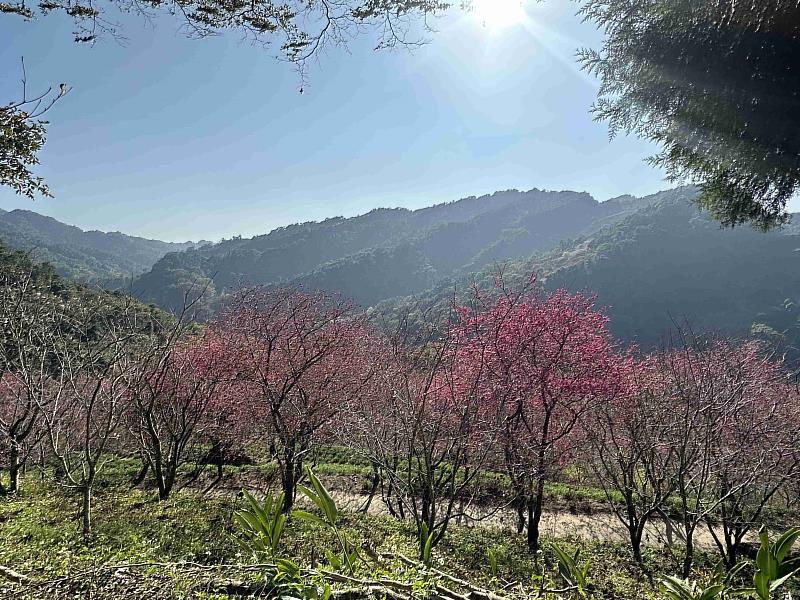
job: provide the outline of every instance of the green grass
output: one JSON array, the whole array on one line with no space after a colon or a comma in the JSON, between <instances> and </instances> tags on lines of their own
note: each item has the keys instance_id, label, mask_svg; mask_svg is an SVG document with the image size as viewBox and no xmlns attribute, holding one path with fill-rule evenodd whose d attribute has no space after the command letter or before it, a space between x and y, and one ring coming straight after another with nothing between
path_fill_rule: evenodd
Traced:
<instances>
[{"instance_id":1,"label":"green grass","mask_svg":"<svg viewBox=\"0 0 800 600\"><path fill-rule=\"evenodd\" d=\"M251 558L242 554L234 540L233 513L243 502L232 492L221 492L210 498L188 490L173 495L168 501L157 502L155 490L132 489L128 482L137 469L136 460L117 459L107 464L95 493L93 538L87 546L78 535L78 495L42 481L31 473L25 477L21 496L0 499L0 564L41 581L70 576L71 582L63 596L37 592L25 596L24 591L0 580L0 598L85 598L87 586L93 589L92 600L103 599L221 597L197 592L197 574L180 567L156 567L125 570L121 576L111 568L95 579L75 575L97 570L99 566L135 563L197 563L203 565L247 563ZM540 573L526 549L524 537L504 531L452 526L446 538L433 550L433 565L458 577L498 591L507 582L518 582L517 591L531 592L539 582ZM417 543L411 523L390 518L342 513L340 523L349 538L359 546L372 548L395 558L381 564L362 563L359 575L373 577L382 575L407 581L425 579L425 575L410 569L396 558L400 552L413 558ZM591 561L592 599L633 598L660 599L654 583L633 566L626 545L574 540L558 540L569 552L580 547L583 559ZM333 532L315 525L291 519L287 526L282 546L283 555L306 567L324 564L325 551L337 547ZM317 456L317 473L332 482L339 476L363 475L369 466L352 461L342 449ZM548 495L564 499L599 501L597 489L559 482L548 487ZM646 548L645 563L654 574L674 574L678 565L663 551ZM545 537L543 558L545 585L558 586L555 561L549 541ZM274 465L253 465L225 470L231 474L274 475ZM696 577L702 578L711 570L715 556L698 553ZM493 579L486 556L490 548L497 558L499 579Z\"/></svg>"},{"instance_id":2,"label":"green grass","mask_svg":"<svg viewBox=\"0 0 800 600\"><path fill-rule=\"evenodd\" d=\"M231 516L239 501L234 496L226 499L203 498L196 494L183 492L164 502L157 502L153 493L130 488L125 484L104 486L96 495L94 533L91 543L86 546L79 538L77 528L77 498L64 490L33 480L26 480L22 496L0 500L0 564L39 579L50 579L94 568L99 564L166 562L186 562L211 564L248 561L239 552L234 542ZM487 586L494 586L486 557L487 548L492 548L498 556L499 574L503 579L520 581L527 586L535 570L521 537L477 529L453 528L450 534L434 552L434 565L459 577ZM412 526L389 518L344 514L340 520L349 538L384 553L414 556L416 544ZM598 565L598 577L606 590L636 590L637 597L645 598L653 590L628 565L625 549L600 544L584 545L584 550ZM309 565L322 560L325 548L335 548L335 539L330 531L300 521L291 521L287 528L283 546L286 555L301 564ZM150 595L155 587L180 597L192 582L178 571L165 573L163 569L145 569L137 585ZM365 575L379 571L399 576L407 568L396 562L380 567L364 565ZM127 479L131 472L123 466L118 466L118 473ZM612 581L606 581L606 574L613 574ZM0 598L5 589L0 582Z\"/></svg>"},{"instance_id":3,"label":"green grass","mask_svg":"<svg viewBox=\"0 0 800 600\"><path fill-rule=\"evenodd\" d=\"M316 448L311 456L311 463L318 474L332 476L346 476L357 475L367 477L372 473L371 465L367 457L350 448L343 446L330 445ZM562 501L566 503L584 502L601 503L606 502L606 496L602 489L577 482L586 478L585 474L578 471L577 467L569 467L563 472L564 481L548 482L545 487L545 493L548 499ZM505 473L494 471L487 471L477 476L476 485L479 491L478 497L488 504L499 498L509 499L512 495L512 487L510 479ZM620 495L612 492L612 497L622 499Z\"/></svg>"}]
</instances>

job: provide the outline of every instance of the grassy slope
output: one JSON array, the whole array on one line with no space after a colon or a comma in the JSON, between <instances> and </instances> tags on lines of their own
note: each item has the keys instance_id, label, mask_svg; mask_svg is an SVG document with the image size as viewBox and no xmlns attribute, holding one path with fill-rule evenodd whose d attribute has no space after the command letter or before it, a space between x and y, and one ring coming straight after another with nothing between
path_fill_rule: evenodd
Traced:
<instances>
[{"instance_id":1,"label":"grassy slope","mask_svg":"<svg viewBox=\"0 0 800 600\"><path fill-rule=\"evenodd\" d=\"M22 497L0 500L0 565L53 584L36 589L22 588L0 581L0 598L86 598L87 588L92 590L91 598L174 598L222 596L202 593L204 579L218 581L235 575L242 580L252 579L252 574L203 569L187 566L142 566L123 569L105 566L135 563L192 563L214 565L249 562L249 558L240 554L233 540L232 514L240 501L235 494L211 498L184 490L165 502L156 502L154 492L130 488L126 481L135 473L136 463L120 460L113 462L105 472L96 496L94 541L87 547L79 539L76 526L77 496L39 480L38 476L29 473ZM522 590L530 592L534 566L521 538L501 531L456 527L434 551L435 566L479 585L499 590L505 582L519 582ZM592 561L591 578L595 598L659 598L653 585L632 566L626 548L615 544L560 541L571 549L580 547L584 557ZM385 517L343 514L341 521L351 539L380 553L414 555L415 540L410 525ZM308 567L321 559L325 549L335 547L330 533L303 522L291 521L283 540L285 555ZM361 576L387 575L398 580L416 581L423 591L426 575L396 562L360 565ZM646 549L646 560L655 573L671 573L676 569L664 552ZM551 551L545 551L547 585L557 585ZM491 577L486 557L491 548L498 558L498 580ZM699 576L709 571L712 557L701 555L698 561ZM322 463L320 471L335 469L336 463Z\"/></svg>"}]
</instances>

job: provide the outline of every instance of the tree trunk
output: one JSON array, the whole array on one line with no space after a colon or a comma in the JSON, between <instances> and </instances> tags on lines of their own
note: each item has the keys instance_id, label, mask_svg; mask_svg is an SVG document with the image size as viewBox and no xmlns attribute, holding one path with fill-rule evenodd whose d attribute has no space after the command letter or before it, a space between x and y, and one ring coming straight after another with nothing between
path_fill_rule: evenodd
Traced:
<instances>
[{"instance_id":1,"label":"tree trunk","mask_svg":"<svg viewBox=\"0 0 800 600\"><path fill-rule=\"evenodd\" d=\"M687 579L690 575L693 562L694 553L693 534L693 530L686 531L685 553L682 568L682 578Z\"/></svg>"},{"instance_id":2,"label":"tree trunk","mask_svg":"<svg viewBox=\"0 0 800 600\"><path fill-rule=\"evenodd\" d=\"M165 499L165 477L163 468L162 455L159 447L156 446L152 454L152 460L153 474L158 488L159 500Z\"/></svg>"},{"instance_id":3,"label":"tree trunk","mask_svg":"<svg viewBox=\"0 0 800 600\"><path fill-rule=\"evenodd\" d=\"M643 568L643 560L641 552L641 544L643 533L643 528L642 524L641 525L629 527L629 533L632 552L634 560L639 566Z\"/></svg>"},{"instance_id":4,"label":"tree trunk","mask_svg":"<svg viewBox=\"0 0 800 600\"><path fill-rule=\"evenodd\" d=\"M174 486L175 474L171 470L165 475L162 487L159 490L159 500L162 501L167 500Z\"/></svg>"},{"instance_id":5,"label":"tree trunk","mask_svg":"<svg viewBox=\"0 0 800 600\"><path fill-rule=\"evenodd\" d=\"M625 497L627 517L627 524L633 557L638 566L643 568L643 562L641 552L641 543L645 522L644 518L637 518L636 506L631 493L626 493Z\"/></svg>"},{"instance_id":6,"label":"tree trunk","mask_svg":"<svg viewBox=\"0 0 800 600\"><path fill-rule=\"evenodd\" d=\"M549 429L552 412L546 409L543 422L537 457L536 484L534 497L528 499L528 530L527 539L529 552L535 555L539 550L539 527L542 514L545 482L547 453L548 449Z\"/></svg>"},{"instance_id":7,"label":"tree trunk","mask_svg":"<svg viewBox=\"0 0 800 600\"><path fill-rule=\"evenodd\" d=\"M376 494L380 484L380 476L378 464L373 463L372 467L371 486L368 496L364 504L359 508L359 512L367 513Z\"/></svg>"},{"instance_id":8,"label":"tree trunk","mask_svg":"<svg viewBox=\"0 0 800 600\"><path fill-rule=\"evenodd\" d=\"M515 502L516 506L515 507L517 514L517 534L522 534L525 529L526 524L525 509L526 507L524 498L518 497Z\"/></svg>"},{"instance_id":9,"label":"tree trunk","mask_svg":"<svg viewBox=\"0 0 800 600\"><path fill-rule=\"evenodd\" d=\"M282 481L282 490L284 495L282 512L288 514L292 509L294 502L296 487L296 471L299 467L295 463L295 457L292 449L287 448L284 457L284 462L281 475Z\"/></svg>"},{"instance_id":10,"label":"tree trunk","mask_svg":"<svg viewBox=\"0 0 800 600\"><path fill-rule=\"evenodd\" d=\"M166 500L170 495L177 477L177 473L179 460L177 446L174 446L172 450L169 453L168 461L162 471L163 482L160 489L159 500Z\"/></svg>"},{"instance_id":11,"label":"tree trunk","mask_svg":"<svg viewBox=\"0 0 800 600\"><path fill-rule=\"evenodd\" d=\"M82 530L84 542L87 542L91 536L91 517L92 491L91 484L88 483L83 486L82 505Z\"/></svg>"},{"instance_id":12,"label":"tree trunk","mask_svg":"<svg viewBox=\"0 0 800 600\"><path fill-rule=\"evenodd\" d=\"M14 494L18 493L19 489L20 457L19 449L12 439L9 460L9 486L8 491L10 494Z\"/></svg>"},{"instance_id":13,"label":"tree trunk","mask_svg":"<svg viewBox=\"0 0 800 600\"><path fill-rule=\"evenodd\" d=\"M529 552L536 554L539 549L539 527L543 510L544 484L544 477L540 475L537 481L535 493L533 497L529 498L527 506L528 510L528 521L527 540Z\"/></svg>"},{"instance_id":14,"label":"tree trunk","mask_svg":"<svg viewBox=\"0 0 800 600\"><path fill-rule=\"evenodd\" d=\"M427 485L426 484L422 491L420 505L420 522L425 524L429 531L431 530L434 519L432 496Z\"/></svg>"},{"instance_id":15,"label":"tree trunk","mask_svg":"<svg viewBox=\"0 0 800 600\"><path fill-rule=\"evenodd\" d=\"M144 480L149 470L149 464L146 459L142 459L142 465L139 471L135 477L131 480L131 484L134 486L141 484Z\"/></svg>"},{"instance_id":16,"label":"tree trunk","mask_svg":"<svg viewBox=\"0 0 800 600\"><path fill-rule=\"evenodd\" d=\"M724 536L726 549L725 558L725 566L730 569L736 566L738 559L739 552L745 531L741 528L735 526L730 526L723 523ZM741 518L741 515L736 516Z\"/></svg>"}]
</instances>

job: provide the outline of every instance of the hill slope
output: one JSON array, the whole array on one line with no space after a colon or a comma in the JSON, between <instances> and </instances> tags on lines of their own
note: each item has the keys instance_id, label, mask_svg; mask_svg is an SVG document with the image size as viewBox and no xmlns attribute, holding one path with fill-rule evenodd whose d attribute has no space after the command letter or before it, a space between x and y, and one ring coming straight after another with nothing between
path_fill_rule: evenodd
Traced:
<instances>
[{"instance_id":1,"label":"hill slope","mask_svg":"<svg viewBox=\"0 0 800 600\"><path fill-rule=\"evenodd\" d=\"M0 239L12 224L19 248L21 232L35 232L61 272L72 275L101 272L110 273L141 267L148 259L158 261L134 282L135 294L172 310L182 306L184 290L193 285L209 286L205 301L210 307L239 284L278 284L290 282L341 293L364 305L392 311L418 305L446 306L455 292L461 294L475 277L489 287L495 263L504 263L511 281L535 271L542 286L594 293L611 318L611 328L620 339L651 348L676 324L686 320L698 328L774 336L787 331L789 342L800 347L800 227L794 225L766 235L746 228L725 231L691 205L694 188L679 188L639 199L627 196L599 203L588 195L574 192L507 191L418 210L378 209L358 217L292 225L252 239L233 239L176 253L168 250L186 247L115 234L82 231L25 211L0 214Z\"/></svg>"},{"instance_id":2,"label":"hill slope","mask_svg":"<svg viewBox=\"0 0 800 600\"><path fill-rule=\"evenodd\" d=\"M0 239L16 250L33 251L35 259L49 262L59 274L81 281L109 284L116 280L138 275L150 269L153 264L169 252L182 251L197 245L193 243L171 243L130 236L117 232L85 231L31 211L24 210L0 211Z\"/></svg>"},{"instance_id":3,"label":"hill slope","mask_svg":"<svg viewBox=\"0 0 800 600\"><path fill-rule=\"evenodd\" d=\"M765 234L747 228L721 229L717 222L709 220L688 202L691 191L678 191L661 195L656 202L642 208L611 227L590 233L546 253L508 263L505 276L513 283L530 272L537 272L539 281L546 289L562 288L596 294L598 303L610 316L612 330L621 340L635 342L646 348L657 346L676 323L688 323L700 330L717 330L733 333L786 334L786 343L797 346L800 341L800 234L796 228ZM455 291L464 291L469 277L444 283L422 294L386 303L383 307L395 310L416 305L446 305ZM486 288L491 286L491 269L485 269L475 276Z\"/></svg>"},{"instance_id":4,"label":"hill slope","mask_svg":"<svg viewBox=\"0 0 800 600\"><path fill-rule=\"evenodd\" d=\"M616 222L648 201L625 198L599 203L586 193L534 191L509 190L478 198L474 197L413 211L404 209L379 209L355 218L337 218L285 227L251 239L234 239L177 254L167 255L134 283L134 290L145 299L169 308L178 308L182 299L182 291L194 281L212 282L210 295L219 297L234 287L244 284L277 284L291 282L342 293L362 304L369 305L389 298L420 292L446 279L475 271L488 264L551 249L564 239Z\"/></svg>"}]
</instances>

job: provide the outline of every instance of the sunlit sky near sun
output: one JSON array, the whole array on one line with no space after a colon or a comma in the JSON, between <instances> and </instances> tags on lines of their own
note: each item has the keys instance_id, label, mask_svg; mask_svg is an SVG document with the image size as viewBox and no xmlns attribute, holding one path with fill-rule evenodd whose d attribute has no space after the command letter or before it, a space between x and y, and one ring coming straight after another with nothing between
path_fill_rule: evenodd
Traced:
<instances>
[{"instance_id":1,"label":"sunlit sky near sun","mask_svg":"<svg viewBox=\"0 0 800 600\"><path fill-rule=\"evenodd\" d=\"M526 16L525 11L520 0L474 0L472 7L475 17L481 25L491 30L506 27L523 22Z\"/></svg>"},{"instance_id":2,"label":"sunlit sky near sun","mask_svg":"<svg viewBox=\"0 0 800 600\"><path fill-rule=\"evenodd\" d=\"M0 209L29 208L79 226L173 240L255 235L294 222L360 214L378 206L418 207L509 188L571 189L590 192L600 200L626 193L641 195L668 187L661 173L643 162L656 148L631 137L608 141L606 125L593 122L589 111L598 83L577 68L574 54L581 46L597 46L601 34L574 14L578 5L567 1L478 0L472 14L455 11L434 21L428 44L412 51L374 51L375 35L356 39L348 49L328 48L311 68L301 96L299 78L290 65L272 59L277 50L251 46L234 33L206 40L186 40L168 18L150 26L131 16L122 17L127 44L106 40L91 48L72 43L72 23L54 16L29 24L7 16L0 20L0 100L16 96L19 88L19 59L24 56L32 87L67 81L74 90L54 108L41 169L56 197L31 202L0 188Z\"/></svg>"}]
</instances>

